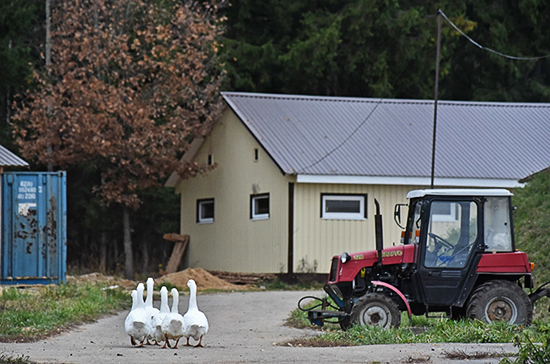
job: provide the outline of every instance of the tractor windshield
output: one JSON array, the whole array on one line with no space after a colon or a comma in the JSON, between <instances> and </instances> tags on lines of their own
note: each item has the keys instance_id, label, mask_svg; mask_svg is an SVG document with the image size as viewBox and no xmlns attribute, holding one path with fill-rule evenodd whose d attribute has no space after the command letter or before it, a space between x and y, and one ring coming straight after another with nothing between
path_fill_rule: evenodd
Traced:
<instances>
[{"instance_id":1,"label":"tractor windshield","mask_svg":"<svg viewBox=\"0 0 550 364\"><path fill-rule=\"evenodd\" d=\"M477 239L478 235L478 209L477 204L473 201L442 201L436 200L431 203L424 265L428 267L438 267L443 266L448 267L461 268L465 266L471 250Z\"/></svg>"}]
</instances>

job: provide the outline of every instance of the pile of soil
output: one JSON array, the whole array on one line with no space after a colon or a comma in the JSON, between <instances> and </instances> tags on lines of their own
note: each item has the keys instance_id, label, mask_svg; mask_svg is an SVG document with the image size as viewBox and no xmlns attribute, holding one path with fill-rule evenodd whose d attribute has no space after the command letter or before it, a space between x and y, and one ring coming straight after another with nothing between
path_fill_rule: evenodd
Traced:
<instances>
[{"instance_id":1,"label":"pile of soil","mask_svg":"<svg viewBox=\"0 0 550 364\"><path fill-rule=\"evenodd\" d=\"M216 289L223 290L240 290L249 289L249 287L245 285L236 285L215 276L201 268L189 268L178 272L167 274L159 278L155 279L155 283L161 285L165 282L168 282L175 286L179 287L185 290L188 290L187 285L188 280L191 279L195 280L198 290Z\"/></svg>"}]
</instances>

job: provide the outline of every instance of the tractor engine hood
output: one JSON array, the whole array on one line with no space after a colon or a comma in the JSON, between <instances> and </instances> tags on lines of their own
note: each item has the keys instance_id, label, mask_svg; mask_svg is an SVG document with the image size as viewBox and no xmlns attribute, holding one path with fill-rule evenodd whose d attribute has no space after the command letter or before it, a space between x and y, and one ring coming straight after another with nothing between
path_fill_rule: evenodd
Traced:
<instances>
[{"instance_id":1,"label":"tractor engine hood","mask_svg":"<svg viewBox=\"0 0 550 364\"><path fill-rule=\"evenodd\" d=\"M349 254L349 259L342 259L340 258L348 253L345 253L341 256L333 256L333 266L330 273L336 273L331 275L329 283L352 281L362 268L368 268L378 263L378 252L375 250L368 251ZM410 263L414 263L415 249L415 244L407 244L409 245L404 245L387 248L382 250L382 265L392 265ZM334 264L338 264L338 268L335 270Z\"/></svg>"}]
</instances>

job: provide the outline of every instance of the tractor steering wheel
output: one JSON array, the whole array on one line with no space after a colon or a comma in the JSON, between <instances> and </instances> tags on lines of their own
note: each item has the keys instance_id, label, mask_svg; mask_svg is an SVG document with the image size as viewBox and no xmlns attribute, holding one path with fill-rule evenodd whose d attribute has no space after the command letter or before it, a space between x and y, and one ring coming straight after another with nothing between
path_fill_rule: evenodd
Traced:
<instances>
[{"instance_id":1,"label":"tractor steering wheel","mask_svg":"<svg viewBox=\"0 0 550 364\"><path fill-rule=\"evenodd\" d=\"M454 248L452 244L447 241L439 236L433 233L428 233L429 236L434 240L436 244L438 243L448 248L448 249L452 249Z\"/></svg>"}]
</instances>

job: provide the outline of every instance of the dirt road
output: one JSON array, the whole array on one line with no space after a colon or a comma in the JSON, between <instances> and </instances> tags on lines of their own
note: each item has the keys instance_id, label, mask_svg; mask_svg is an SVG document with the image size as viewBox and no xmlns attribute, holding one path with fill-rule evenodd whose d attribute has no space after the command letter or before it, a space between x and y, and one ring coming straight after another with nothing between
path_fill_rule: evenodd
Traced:
<instances>
[{"instance_id":1,"label":"dirt road","mask_svg":"<svg viewBox=\"0 0 550 364\"><path fill-rule=\"evenodd\" d=\"M129 338L124 331L124 320L127 312L101 319L95 323L82 326L56 337L34 343L14 344L0 343L0 355L15 357L28 356L31 361L43 363L129 363L133 364L148 363L344 363L458 363L464 361L446 359L444 353L459 349L467 353L484 352L505 353L516 352L512 344L486 344L482 345L454 344L375 345L371 346L328 348L313 348L281 346L280 343L312 333L308 330L295 329L284 326L284 321L295 307L299 298L311 292L246 292L224 293L198 296L199 307L208 317L211 329L203 341L206 347L198 348L181 346L177 349L162 349L156 345L142 348L131 347ZM498 363L500 358L487 358L479 360L469 360L469 363ZM180 299L180 313L187 311L188 297L183 295Z\"/></svg>"}]
</instances>

